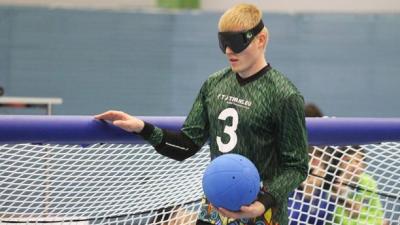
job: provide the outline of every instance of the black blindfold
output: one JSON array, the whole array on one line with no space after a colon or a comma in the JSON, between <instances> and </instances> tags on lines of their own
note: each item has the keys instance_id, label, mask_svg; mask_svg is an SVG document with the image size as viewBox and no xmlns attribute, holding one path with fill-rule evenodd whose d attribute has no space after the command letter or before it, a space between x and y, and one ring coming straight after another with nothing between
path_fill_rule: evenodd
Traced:
<instances>
[{"instance_id":1,"label":"black blindfold","mask_svg":"<svg viewBox=\"0 0 400 225\"><path fill-rule=\"evenodd\" d=\"M225 55L226 51L226 48L229 47L233 52L238 53L242 52L245 48L246 49L251 42L255 37L264 27L262 20L260 20L260 21L256 26L249 30L242 32L219 32L218 34L219 44L220 48Z\"/></svg>"}]
</instances>

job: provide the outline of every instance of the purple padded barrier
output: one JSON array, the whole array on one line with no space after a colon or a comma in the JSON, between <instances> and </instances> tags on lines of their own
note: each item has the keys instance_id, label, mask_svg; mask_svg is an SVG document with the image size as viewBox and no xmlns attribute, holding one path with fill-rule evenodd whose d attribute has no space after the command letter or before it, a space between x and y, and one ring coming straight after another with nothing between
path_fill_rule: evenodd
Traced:
<instances>
[{"instance_id":1,"label":"purple padded barrier","mask_svg":"<svg viewBox=\"0 0 400 225\"><path fill-rule=\"evenodd\" d=\"M330 145L341 146L346 145L367 144L385 142L400 141L400 118L307 118L306 121L309 141L310 145Z\"/></svg>"},{"instance_id":2,"label":"purple padded barrier","mask_svg":"<svg viewBox=\"0 0 400 225\"><path fill-rule=\"evenodd\" d=\"M117 144L140 143L144 142L140 136L125 131L107 122L94 119L94 116L15 116L0 116L0 143L8 144L27 143L33 143L44 144L48 143L57 144L78 144L85 145L99 143L113 143ZM145 120L166 129L178 130L183 122L184 117L139 117Z\"/></svg>"},{"instance_id":3,"label":"purple padded barrier","mask_svg":"<svg viewBox=\"0 0 400 225\"><path fill-rule=\"evenodd\" d=\"M60 144L76 144L87 145L97 143L143 143L143 140L138 136L124 131L106 122L93 119L93 116L10 116L0 116L0 143L6 144L27 143L38 143L43 144L47 143ZM400 141L400 118L307 118L306 120L308 133L309 145L342 145L365 144L392 141ZM185 118L183 117L139 117L162 128L173 130L179 130Z\"/></svg>"}]
</instances>

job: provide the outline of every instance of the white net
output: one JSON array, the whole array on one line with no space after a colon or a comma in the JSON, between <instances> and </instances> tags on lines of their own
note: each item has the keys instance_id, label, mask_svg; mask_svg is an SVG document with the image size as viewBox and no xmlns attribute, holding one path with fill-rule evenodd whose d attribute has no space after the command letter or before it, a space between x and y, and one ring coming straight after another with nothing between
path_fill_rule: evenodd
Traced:
<instances>
[{"instance_id":1,"label":"white net","mask_svg":"<svg viewBox=\"0 0 400 225\"><path fill-rule=\"evenodd\" d=\"M17 145L0 145L0 224L16 224L20 223L85 225L90 224L158 224L168 225L195 224L202 194L201 183L202 174L209 161L209 152L206 146L199 153L183 162L178 162L159 155L151 146L145 144L129 145L96 145L84 147L75 145L43 145L19 144ZM399 224L400 216L400 143L383 143L382 144L340 148L334 147L315 147L310 153L310 174L306 181L289 197L289 210L290 224Z\"/></svg>"},{"instance_id":2,"label":"white net","mask_svg":"<svg viewBox=\"0 0 400 225\"><path fill-rule=\"evenodd\" d=\"M289 199L289 216L291 220L291 224L329 224L376 225L399 224L400 220L400 147L399 143L384 143L377 145L352 146L340 147L314 147L309 149L310 161L310 170L309 175L299 188L295 190Z\"/></svg>"},{"instance_id":3,"label":"white net","mask_svg":"<svg viewBox=\"0 0 400 225\"><path fill-rule=\"evenodd\" d=\"M6 145L0 146L0 223L47 223L110 224L162 224L169 219L169 224L183 224L175 221L185 214L185 219L195 221L196 213L202 193L201 182L202 173L209 161L209 152L204 148L195 156L182 162L178 162L159 155L148 145L96 145L87 147L64 145L41 145L22 144L18 145ZM190 218L187 214L195 216Z\"/></svg>"}]
</instances>

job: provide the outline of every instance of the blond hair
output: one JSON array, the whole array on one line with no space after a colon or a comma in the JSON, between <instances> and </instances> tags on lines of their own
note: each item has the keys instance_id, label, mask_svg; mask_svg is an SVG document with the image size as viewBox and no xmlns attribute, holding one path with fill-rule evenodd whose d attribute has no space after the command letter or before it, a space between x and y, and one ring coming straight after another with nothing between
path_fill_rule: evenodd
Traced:
<instances>
[{"instance_id":1,"label":"blond hair","mask_svg":"<svg viewBox=\"0 0 400 225\"><path fill-rule=\"evenodd\" d=\"M256 26L262 18L262 12L257 6L250 4L242 3L237 5L236 5L226 11L221 17L219 21L218 28L220 32L233 31L243 31L248 30Z\"/></svg>"}]
</instances>

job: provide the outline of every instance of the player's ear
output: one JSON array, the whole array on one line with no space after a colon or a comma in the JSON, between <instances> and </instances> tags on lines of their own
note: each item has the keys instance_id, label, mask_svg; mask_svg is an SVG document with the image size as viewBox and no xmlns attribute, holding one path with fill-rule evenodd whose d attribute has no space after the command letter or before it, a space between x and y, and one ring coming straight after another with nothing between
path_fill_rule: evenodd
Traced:
<instances>
[{"instance_id":1,"label":"player's ear","mask_svg":"<svg viewBox=\"0 0 400 225\"><path fill-rule=\"evenodd\" d=\"M267 33L263 32L260 32L262 33L258 34L257 41L258 47L261 48L265 49L266 45L267 45L268 41Z\"/></svg>"}]
</instances>

